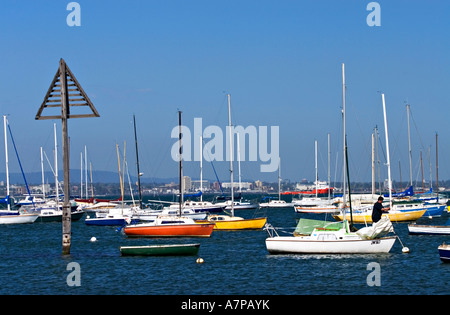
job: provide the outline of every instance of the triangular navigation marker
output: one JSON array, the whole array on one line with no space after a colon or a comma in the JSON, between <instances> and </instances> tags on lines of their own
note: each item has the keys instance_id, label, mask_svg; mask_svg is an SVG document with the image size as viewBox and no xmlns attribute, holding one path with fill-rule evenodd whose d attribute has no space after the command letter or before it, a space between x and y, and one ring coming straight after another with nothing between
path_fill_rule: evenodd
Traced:
<instances>
[{"instance_id":1,"label":"triangular navigation marker","mask_svg":"<svg viewBox=\"0 0 450 315\"><path fill-rule=\"evenodd\" d=\"M63 59L60 59L59 67L55 75L48 91L35 117L36 120L51 119L99 117L99 114L79 83ZM91 113L85 114L70 114L70 107L80 107L82 106L87 106L91 109ZM61 115L41 116L45 108L57 108L61 108Z\"/></svg>"},{"instance_id":2,"label":"triangular navigation marker","mask_svg":"<svg viewBox=\"0 0 450 315\"><path fill-rule=\"evenodd\" d=\"M48 91L35 117L36 120L53 119L61 119L62 133L63 161L64 184L63 188L64 196L64 201L62 211L62 235L63 255L69 255L71 246L71 213L70 200L69 159L68 118L77 118L98 117L100 116L90 100L75 77L70 70L63 59L61 58L59 64L59 68L55 75ZM92 112L88 114L70 114L70 107L88 106ZM60 108L60 115L44 116L41 115L45 108L51 108L55 109Z\"/></svg>"}]
</instances>

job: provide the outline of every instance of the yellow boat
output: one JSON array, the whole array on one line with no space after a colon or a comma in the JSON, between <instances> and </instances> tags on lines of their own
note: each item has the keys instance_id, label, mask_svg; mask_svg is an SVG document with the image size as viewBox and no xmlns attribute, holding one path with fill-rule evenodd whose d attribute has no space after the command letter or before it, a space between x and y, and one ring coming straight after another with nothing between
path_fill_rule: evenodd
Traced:
<instances>
[{"instance_id":1,"label":"yellow boat","mask_svg":"<svg viewBox=\"0 0 450 315\"><path fill-rule=\"evenodd\" d=\"M262 229L267 221L266 217L247 219L240 217L224 215L209 215L206 220L197 220L196 223L202 224L207 223L211 223L211 222L215 223L214 230L233 230Z\"/></svg>"},{"instance_id":2,"label":"yellow boat","mask_svg":"<svg viewBox=\"0 0 450 315\"><path fill-rule=\"evenodd\" d=\"M391 222L415 221L421 217L426 212L425 208L424 210L401 211L390 212L382 215L384 216L388 216ZM372 223L371 211L361 213L353 213L352 217L354 223ZM335 220L342 221L343 219L343 214L337 214L333 216ZM350 219L350 214L346 213L346 219Z\"/></svg>"}]
</instances>

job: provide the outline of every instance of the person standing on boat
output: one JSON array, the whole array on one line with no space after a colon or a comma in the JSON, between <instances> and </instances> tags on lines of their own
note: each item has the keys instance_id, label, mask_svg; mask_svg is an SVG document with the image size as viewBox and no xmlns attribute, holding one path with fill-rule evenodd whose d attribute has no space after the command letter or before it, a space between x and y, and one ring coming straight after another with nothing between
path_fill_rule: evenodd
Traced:
<instances>
[{"instance_id":1,"label":"person standing on boat","mask_svg":"<svg viewBox=\"0 0 450 315\"><path fill-rule=\"evenodd\" d=\"M372 219L373 223L374 223L378 222L381 218L383 213L388 213L388 210L390 210L390 207L385 207L384 209L382 203L384 199L381 195L379 198L378 196L378 201L374 204L372 214Z\"/></svg>"}]
</instances>

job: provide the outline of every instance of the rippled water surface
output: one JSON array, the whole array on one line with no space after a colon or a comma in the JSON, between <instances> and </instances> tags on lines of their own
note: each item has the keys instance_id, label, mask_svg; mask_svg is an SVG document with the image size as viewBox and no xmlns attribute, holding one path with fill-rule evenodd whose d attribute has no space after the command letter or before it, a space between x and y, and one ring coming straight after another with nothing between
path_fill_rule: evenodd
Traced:
<instances>
[{"instance_id":1,"label":"rippled water surface","mask_svg":"<svg viewBox=\"0 0 450 315\"><path fill-rule=\"evenodd\" d=\"M72 223L72 244L70 257L61 256L61 223L38 223L23 225L0 225L0 294L186 294L190 295L247 294L289 295L296 294L448 294L450 285L450 265L440 262L437 247L444 242L450 242L450 236L409 236L406 223L394 224L395 229L405 246L410 248L410 254L402 254L402 248L398 240L389 254L377 255L268 255L264 241L267 236L266 231L214 231L210 239L129 239L112 227L86 226L83 220ZM197 256L177 257L121 257L118 246L125 245L168 243L182 243L201 242L198 256L204 259L204 264L196 264ZM285 229L293 227L300 216L291 209L270 209L264 213L272 225ZM72 270L66 270L69 262L77 262L80 267L80 286L68 286L67 279ZM374 261L380 265L380 286L369 286L367 280L373 270L367 266ZM442 218L422 219L418 223L442 224L449 218L446 212ZM236 213L242 216L251 216L253 211ZM92 236L97 237L97 242L89 242Z\"/></svg>"}]
</instances>

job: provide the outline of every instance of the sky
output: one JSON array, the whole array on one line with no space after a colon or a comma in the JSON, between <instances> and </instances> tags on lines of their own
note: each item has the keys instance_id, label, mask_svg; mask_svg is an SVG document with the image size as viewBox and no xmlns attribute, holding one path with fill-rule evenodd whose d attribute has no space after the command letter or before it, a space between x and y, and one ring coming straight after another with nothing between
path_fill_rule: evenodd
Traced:
<instances>
[{"instance_id":1,"label":"sky","mask_svg":"<svg viewBox=\"0 0 450 315\"><path fill-rule=\"evenodd\" d=\"M59 167L62 171L61 121L36 121L35 117L58 67L59 59L63 58L100 114L99 118L69 119L70 153L70 169L80 169L80 154L87 148L88 161L94 170L118 171L116 143L128 162L130 175L136 175L133 120L136 115L140 166L145 177L174 178L178 177L178 163L170 154L178 139L170 137L178 122L178 110L182 111L182 122L191 132L192 149L200 134L194 132L194 118L202 118L202 128L220 126L225 140L228 112L227 94L231 95L232 125L255 126L259 139L264 139L259 127L266 126L269 131L267 144L270 152L271 127L277 126L279 131L277 142L281 164L281 177L294 182L315 177L314 140L318 141L318 178L326 181L328 169L328 133L331 140L331 180L342 179L342 63L345 63L347 135L351 181L371 181L371 134L378 125L382 179L386 178L384 129L381 92L386 98L392 177L396 180L409 181L409 165L406 103L412 108L410 122L414 181L421 181L419 156L422 150L425 180L435 179L436 145L434 136L438 135L439 180L450 179L448 123L450 56L450 3L446 1L378 1L380 26L369 26L367 22L369 1L357 0L336 1L266 0L118 1L78 0L80 26L68 26L67 17L75 11L66 7L71 1L53 0L5 0L0 2L0 113L7 116L24 170L28 172L40 172L40 146L53 164L53 122L57 125ZM250 161L241 161L242 180L277 181L279 171L261 172L262 155L258 154L256 161ZM213 161L220 181L229 181L229 161ZM200 161L184 161L184 175L199 178ZM215 179L211 162L203 162L204 178ZM9 150L10 172L19 171L11 144ZM0 149L0 165L4 165L4 150ZM234 169L236 181L238 166L235 162Z\"/></svg>"}]
</instances>

